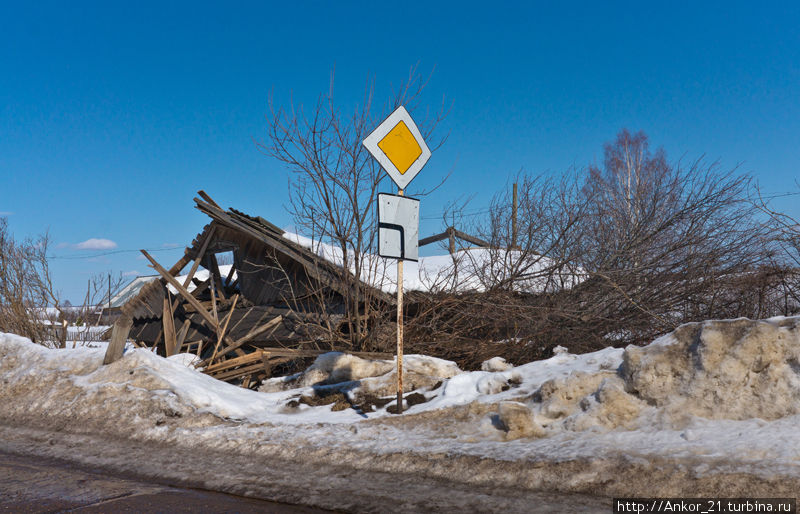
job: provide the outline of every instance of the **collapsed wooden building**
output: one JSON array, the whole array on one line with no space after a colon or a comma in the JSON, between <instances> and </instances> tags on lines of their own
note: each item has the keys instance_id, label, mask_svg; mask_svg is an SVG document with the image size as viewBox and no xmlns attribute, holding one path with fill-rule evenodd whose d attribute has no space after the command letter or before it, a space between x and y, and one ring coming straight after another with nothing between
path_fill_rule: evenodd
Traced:
<instances>
[{"instance_id":1,"label":"collapsed wooden building","mask_svg":"<svg viewBox=\"0 0 800 514\"><path fill-rule=\"evenodd\" d=\"M200 359L198 366L215 378L250 387L271 375L273 367L298 359L311 357L336 349L330 332L346 332L345 302L352 299L352 292L341 278L342 269L296 242L284 237L284 231L260 217L253 217L232 208L224 210L201 190L194 200L197 208L211 219L176 263L167 270L146 252L141 251L161 277L147 283L120 308L122 315L111 330L111 341L105 361L112 362L121 356L126 340L132 340L137 346L149 348L165 356L190 352ZM393 297L376 288L359 282L359 287L369 291L369 301L392 305ZM221 267L217 260L219 253L232 254L232 265ZM388 354L349 352L361 355L390 358ZM184 278L178 274L191 263L191 267ZM208 271L198 273L199 265Z\"/></svg>"}]
</instances>

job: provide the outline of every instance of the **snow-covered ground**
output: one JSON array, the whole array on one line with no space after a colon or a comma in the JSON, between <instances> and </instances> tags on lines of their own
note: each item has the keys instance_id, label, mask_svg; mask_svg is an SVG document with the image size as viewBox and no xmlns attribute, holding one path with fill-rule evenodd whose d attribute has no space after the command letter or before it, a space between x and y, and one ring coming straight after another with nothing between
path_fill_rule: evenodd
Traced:
<instances>
[{"instance_id":1,"label":"snow-covered ground","mask_svg":"<svg viewBox=\"0 0 800 514\"><path fill-rule=\"evenodd\" d=\"M800 318L778 318L764 321L734 320L689 324L643 348L608 349L578 356L561 349L547 360L512 366L498 358L486 362L483 371L462 372L453 363L425 356L406 356L404 380L417 389L402 417L390 413L395 369L391 361L367 361L343 354L324 354L304 373L265 382L258 393L211 379L190 366L192 358L178 355L166 360L143 349L132 349L112 365L102 367L103 349L48 350L15 335L0 334L0 419L3 425L62 431L74 438L102 435L183 451L214 453L214 473L205 478L208 488L220 483L231 492L262 494L267 486L259 476L249 477L246 486L220 476L220 463L243 456L315 467L336 466L364 473L393 473L505 491L551 491L626 496L706 495L711 496L796 496L800 485ZM308 503L352 510L372 510L326 499ZM498 511L507 499L497 497L479 505Z\"/></svg>"},{"instance_id":2,"label":"snow-covered ground","mask_svg":"<svg viewBox=\"0 0 800 514\"><path fill-rule=\"evenodd\" d=\"M421 256L417 262L404 261L404 289L431 292L454 290L463 291L481 291L486 289L486 283L495 283L509 276L513 269L516 276L514 288L521 291L542 291L546 286L555 287L549 280L559 280L562 287L571 287L584 279L581 273L565 273L560 277L551 275L548 268L553 265L549 257L524 255L520 252L482 248L470 248L459 250L453 254ZM362 281L388 293L394 293L397 289L397 259L384 259L377 255L365 253L360 277ZM341 249L292 232L284 232L283 237L311 250L324 259L338 266L342 266L344 261ZM355 272L352 263L348 263L351 271Z\"/></svg>"}]
</instances>

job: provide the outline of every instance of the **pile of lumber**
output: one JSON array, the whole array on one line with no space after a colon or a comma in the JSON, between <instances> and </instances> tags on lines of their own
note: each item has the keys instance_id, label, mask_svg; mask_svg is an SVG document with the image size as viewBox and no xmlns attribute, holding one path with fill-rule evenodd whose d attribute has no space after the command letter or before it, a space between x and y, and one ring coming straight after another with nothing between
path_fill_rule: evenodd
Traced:
<instances>
[{"instance_id":1,"label":"pile of lumber","mask_svg":"<svg viewBox=\"0 0 800 514\"><path fill-rule=\"evenodd\" d=\"M199 209L213 219L186 249L183 256L168 270L144 250L140 251L159 275L121 307L121 316L111 330L111 341L105 360L107 364L121 357L126 340L168 357L180 353L191 353L198 357L197 367L215 378L250 388L271 375L275 367L295 360L312 358L334 349L319 333L318 314L301 311L286 301L286 296L307 289L309 281L330 285L328 295L335 303L342 293L332 278L336 270L310 251L282 237L284 232L265 220L248 216L233 209L225 211L200 190L201 199L194 199ZM222 274L215 254L229 251L235 255L234 263L226 274ZM210 273L203 281L195 277L200 265ZM391 358L386 354L361 354L381 358ZM278 276L271 270L281 267L283 274ZM186 276L179 275L191 263Z\"/></svg>"}]
</instances>

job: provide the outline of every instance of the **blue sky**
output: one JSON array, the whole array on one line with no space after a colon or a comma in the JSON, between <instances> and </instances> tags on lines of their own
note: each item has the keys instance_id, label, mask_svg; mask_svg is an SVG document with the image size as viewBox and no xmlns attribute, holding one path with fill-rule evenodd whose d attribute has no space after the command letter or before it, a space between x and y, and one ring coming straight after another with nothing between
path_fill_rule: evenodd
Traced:
<instances>
[{"instance_id":1,"label":"blue sky","mask_svg":"<svg viewBox=\"0 0 800 514\"><path fill-rule=\"evenodd\" d=\"M519 170L553 173L602 161L602 145L624 127L647 132L653 146L663 146L672 159L705 157L753 174L767 193L796 192L800 157L800 2L685 2L505 3L263 2L135 2L0 2L0 206L17 238L50 231L55 279L64 298L80 302L89 274L100 272L152 273L133 250L149 247L159 260L170 266L208 219L193 208L192 196L202 187L219 202L288 226L291 222L283 207L288 198L287 173L279 163L259 152L253 141L266 138L269 95L278 105L311 104L328 88L332 68L336 69L335 96L346 107L360 100L366 79L374 78L377 98L384 99L416 63L423 74L434 71L421 103L435 109L444 96L453 108L441 128L450 136L409 189L430 187L452 170L452 179L420 205L425 218L435 217L451 199L474 196L472 206L480 209ZM800 215L800 196L778 199L781 208ZM437 220L425 219L420 234L431 235L441 228Z\"/></svg>"}]
</instances>

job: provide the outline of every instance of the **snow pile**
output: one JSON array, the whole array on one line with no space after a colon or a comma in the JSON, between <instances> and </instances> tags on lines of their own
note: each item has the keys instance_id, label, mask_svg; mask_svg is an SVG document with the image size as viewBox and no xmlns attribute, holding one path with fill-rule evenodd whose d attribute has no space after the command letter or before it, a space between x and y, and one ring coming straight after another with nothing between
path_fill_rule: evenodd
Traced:
<instances>
[{"instance_id":1,"label":"snow pile","mask_svg":"<svg viewBox=\"0 0 800 514\"><path fill-rule=\"evenodd\" d=\"M549 359L512 367L500 359L490 359L481 371L464 372L451 362L419 355L406 356L406 412L401 416L390 415L394 392L395 369L392 361L371 361L340 353L322 355L306 372L265 383L265 392L250 391L212 379L189 366L191 356L160 357L142 349L131 350L115 363L102 367L102 349L49 350L18 336L0 334L0 425L35 428L67 434L101 434L166 447L289 462L309 462L369 471L399 470L408 474L461 481L493 487L500 483L519 488L588 492L619 496L707 494L722 490L745 496L789 491L800 483L800 411L799 318L784 319L712 321L686 325L646 347L612 348L577 356L561 348Z\"/></svg>"},{"instance_id":2,"label":"snow pile","mask_svg":"<svg viewBox=\"0 0 800 514\"><path fill-rule=\"evenodd\" d=\"M288 376L265 380L259 390L263 392L285 391L294 389L313 387L326 393L332 390L346 391L351 400L356 401L365 394L380 397L394 395L396 390L396 362L392 360L368 360L352 355L339 352L330 352L317 357L314 363L303 372ZM404 390L409 391L431 387L462 372L454 362L423 355L410 354L404 356L403 368Z\"/></svg>"},{"instance_id":3,"label":"snow pile","mask_svg":"<svg viewBox=\"0 0 800 514\"><path fill-rule=\"evenodd\" d=\"M685 426L697 417L710 419L743 420L755 418L774 420L800 413L800 318L777 318L764 321L741 319L686 324L645 347L628 346L624 351L622 364L618 370L592 373L579 372L546 381L530 398L529 406L534 423L554 431L562 430L629 429L649 427L677 429Z\"/></svg>"},{"instance_id":4,"label":"snow pile","mask_svg":"<svg viewBox=\"0 0 800 514\"><path fill-rule=\"evenodd\" d=\"M17 420L55 418L63 417L75 421L78 426L93 421L114 423L125 417L129 422L137 418L152 422L163 418L210 414L222 419L250 419L262 422L269 414L264 395L220 382L184 365L190 358L182 356L166 359L144 349L127 350L123 358L110 365L103 366L104 349L82 348L66 350L52 350L31 343L28 339L13 335L0 333L0 375L4 383L0 391L0 402L6 404L2 415Z\"/></svg>"},{"instance_id":5,"label":"snow pile","mask_svg":"<svg viewBox=\"0 0 800 514\"><path fill-rule=\"evenodd\" d=\"M753 321L744 319L687 324L645 348L627 348L622 371L627 389L651 404L668 409L672 415L684 414L716 419L735 419L760 418L770 420L800 413L800 318L778 318L765 321Z\"/></svg>"},{"instance_id":6,"label":"snow pile","mask_svg":"<svg viewBox=\"0 0 800 514\"><path fill-rule=\"evenodd\" d=\"M485 361L481 365L481 370L484 371L496 372L499 371L506 371L512 368L513 366L507 362L504 358L500 357L495 357Z\"/></svg>"},{"instance_id":7,"label":"snow pile","mask_svg":"<svg viewBox=\"0 0 800 514\"><path fill-rule=\"evenodd\" d=\"M167 357L168 360L179 363L187 367L194 369L202 361L197 355L186 353L180 353Z\"/></svg>"},{"instance_id":8,"label":"snow pile","mask_svg":"<svg viewBox=\"0 0 800 514\"><path fill-rule=\"evenodd\" d=\"M411 413L434 412L477 403L498 408L502 402L517 402L527 410L530 423L521 423L519 405L506 406L520 430L506 428L506 438L552 436L559 433L603 430L682 429L696 418L727 420L765 419L776 420L800 413L800 317L759 321L741 319L688 324L644 347L612 348L577 356L557 347L552 358L515 367L498 357L484 362L481 371L463 372L453 362L422 355L407 355L404 359L405 392L421 392L409 406ZM125 403L139 403L137 410L146 409L149 399L156 399L153 413L167 408L184 414L211 414L219 418L257 423L353 422L365 416L357 407L365 398L387 399L370 408L373 416L386 416L385 408L395 393L396 369L394 360L371 360L336 352L321 355L304 373L266 380L257 393L214 380L192 368L196 356L178 355L166 360L143 349L127 351L123 359L109 366L101 366L103 349L48 350L16 336L0 334L0 372L4 385L0 398L29 397L34 404L58 410L82 406L81 410L108 409L110 416ZM336 394L341 408L333 413L329 405L317 399ZM315 401L298 407L297 400L317 398ZM111 397L119 397L119 404L107 403Z\"/></svg>"}]
</instances>

